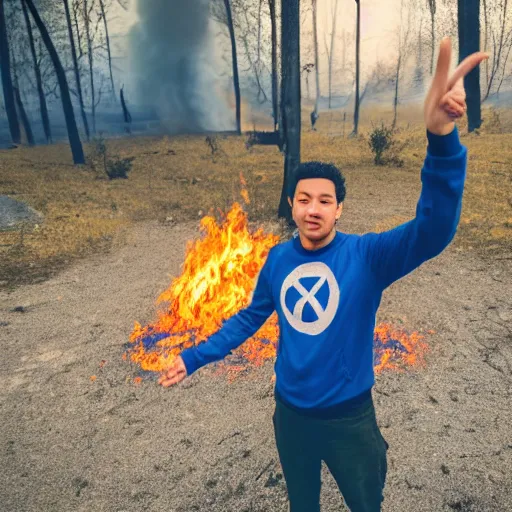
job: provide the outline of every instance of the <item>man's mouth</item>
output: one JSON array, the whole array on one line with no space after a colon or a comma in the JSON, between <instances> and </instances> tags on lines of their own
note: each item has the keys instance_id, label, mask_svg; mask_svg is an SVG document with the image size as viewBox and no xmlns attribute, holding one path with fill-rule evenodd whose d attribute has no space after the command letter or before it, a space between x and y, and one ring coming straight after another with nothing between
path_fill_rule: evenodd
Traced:
<instances>
[{"instance_id":1,"label":"man's mouth","mask_svg":"<svg viewBox=\"0 0 512 512\"><path fill-rule=\"evenodd\" d=\"M313 230L318 229L320 228L320 224L315 222L306 221L305 223L307 228Z\"/></svg>"}]
</instances>

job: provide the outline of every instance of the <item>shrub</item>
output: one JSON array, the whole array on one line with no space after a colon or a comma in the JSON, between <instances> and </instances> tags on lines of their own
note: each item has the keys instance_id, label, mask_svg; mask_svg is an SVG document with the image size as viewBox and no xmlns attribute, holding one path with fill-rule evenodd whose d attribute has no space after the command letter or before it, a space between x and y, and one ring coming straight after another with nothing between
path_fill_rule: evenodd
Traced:
<instances>
[{"instance_id":1,"label":"shrub","mask_svg":"<svg viewBox=\"0 0 512 512\"><path fill-rule=\"evenodd\" d=\"M385 161L383 158L384 153L392 147L394 143L393 138L393 129L386 127L383 122L380 127L374 127L370 134L369 145L371 150L374 155L374 163L377 165L385 165Z\"/></svg>"},{"instance_id":2,"label":"shrub","mask_svg":"<svg viewBox=\"0 0 512 512\"><path fill-rule=\"evenodd\" d=\"M128 179L127 173L131 170L132 165L133 157L122 159L116 157L116 158L112 160L108 160L106 164L106 172L110 180L115 179Z\"/></svg>"}]
</instances>

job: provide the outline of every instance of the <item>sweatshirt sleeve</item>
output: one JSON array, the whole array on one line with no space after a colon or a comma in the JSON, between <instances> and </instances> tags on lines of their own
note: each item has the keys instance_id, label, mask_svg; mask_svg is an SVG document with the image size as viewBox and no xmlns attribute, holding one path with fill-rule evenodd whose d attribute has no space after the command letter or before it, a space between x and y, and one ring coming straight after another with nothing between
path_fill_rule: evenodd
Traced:
<instances>
[{"instance_id":1,"label":"sweatshirt sleeve","mask_svg":"<svg viewBox=\"0 0 512 512\"><path fill-rule=\"evenodd\" d=\"M459 141L457 128L446 136L438 136L427 132L428 142L427 154L421 174L422 189L417 205L415 218L388 231L379 234L369 233L360 237L360 247L365 258L376 277L382 289L406 275L426 261L440 254L449 244L455 235L460 218L467 163L467 150Z\"/></svg>"},{"instance_id":2,"label":"sweatshirt sleeve","mask_svg":"<svg viewBox=\"0 0 512 512\"><path fill-rule=\"evenodd\" d=\"M273 312L275 308L271 288L269 265L269 256L266 261L257 278L251 302L247 307L241 310L223 323L221 328L204 342L185 350L181 354L187 371L187 375L191 375L196 370L209 363L223 359L232 351L257 332Z\"/></svg>"}]
</instances>

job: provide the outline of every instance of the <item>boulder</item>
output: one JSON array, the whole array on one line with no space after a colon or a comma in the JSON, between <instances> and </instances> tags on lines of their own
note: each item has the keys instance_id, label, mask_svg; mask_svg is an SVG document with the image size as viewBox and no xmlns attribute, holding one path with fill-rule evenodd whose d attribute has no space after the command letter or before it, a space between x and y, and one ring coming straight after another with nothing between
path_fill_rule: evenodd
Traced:
<instances>
[{"instance_id":1,"label":"boulder","mask_svg":"<svg viewBox=\"0 0 512 512\"><path fill-rule=\"evenodd\" d=\"M16 200L4 195L0 195L0 231L15 230L21 229L23 225L32 227L37 224L43 221L43 215L23 202Z\"/></svg>"}]
</instances>

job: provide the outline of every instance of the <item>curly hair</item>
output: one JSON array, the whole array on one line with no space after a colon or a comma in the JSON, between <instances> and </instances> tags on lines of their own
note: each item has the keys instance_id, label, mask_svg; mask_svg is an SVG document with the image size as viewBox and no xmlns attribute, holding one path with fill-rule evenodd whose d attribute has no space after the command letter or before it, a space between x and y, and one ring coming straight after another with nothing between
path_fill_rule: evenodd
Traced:
<instances>
[{"instance_id":1,"label":"curly hair","mask_svg":"<svg viewBox=\"0 0 512 512\"><path fill-rule=\"evenodd\" d=\"M313 161L309 162L301 163L296 174L291 181L288 194L291 199L293 199L298 182L303 179L320 178L324 178L332 181L335 187L336 199L338 204L344 201L346 194L345 178L340 170L334 164Z\"/></svg>"}]
</instances>

